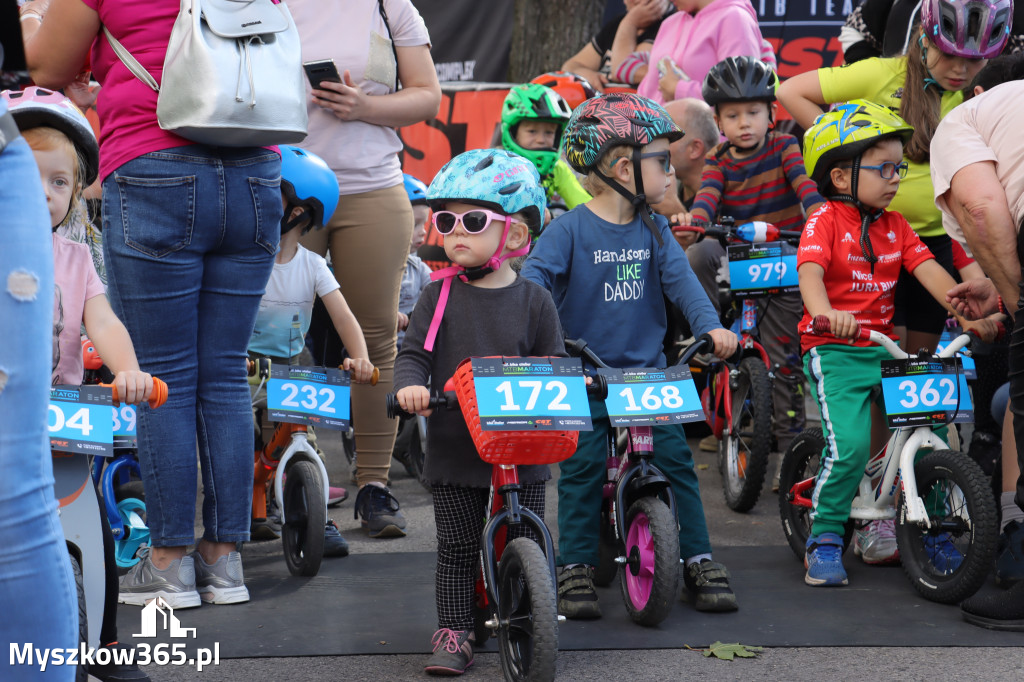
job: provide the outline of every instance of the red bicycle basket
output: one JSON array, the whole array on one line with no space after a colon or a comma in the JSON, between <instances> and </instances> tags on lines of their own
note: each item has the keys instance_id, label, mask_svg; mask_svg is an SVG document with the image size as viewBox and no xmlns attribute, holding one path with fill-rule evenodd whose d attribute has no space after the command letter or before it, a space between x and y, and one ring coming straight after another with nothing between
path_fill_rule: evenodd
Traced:
<instances>
[{"instance_id":1,"label":"red bicycle basket","mask_svg":"<svg viewBox=\"0 0 1024 682\"><path fill-rule=\"evenodd\" d=\"M523 431L486 431L481 428L480 419L473 378L471 359L465 359L458 367L452 379L463 415L475 446L481 458L488 463L503 465L517 465L550 464L568 459L576 450L579 432L545 430Z\"/></svg>"}]
</instances>

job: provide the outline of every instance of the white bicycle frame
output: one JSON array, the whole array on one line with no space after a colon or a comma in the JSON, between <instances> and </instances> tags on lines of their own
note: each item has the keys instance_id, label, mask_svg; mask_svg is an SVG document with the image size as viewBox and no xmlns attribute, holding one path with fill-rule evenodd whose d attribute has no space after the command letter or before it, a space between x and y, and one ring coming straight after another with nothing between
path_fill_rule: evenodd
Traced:
<instances>
[{"instance_id":1,"label":"white bicycle frame","mask_svg":"<svg viewBox=\"0 0 1024 682\"><path fill-rule=\"evenodd\" d=\"M859 485L858 493L852 503L850 518L861 520L891 519L896 517L896 509L893 504L898 476L901 483L906 509L906 521L930 527L929 517L923 501L918 494L914 465L917 454L923 447L935 450L950 449L949 445L927 426L895 429L887 443L884 456L880 459L871 459ZM888 337L876 331L870 331L870 341L886 348L894 359L906 359L911 357ZM971 340L970 334L962 334L936 355L941 358L948 358L964 348ZM872 483L872 474L882 467L881 483L876 489Z\"/></svg>"},{"instance_id":2,"label":"white bicycle frame","mask_svg":"<svg viewBox=\"0 0 1024 682\"><path fill-rule=\"evenodd\" d=\"M328 474L321 458L309 442L306 431L293 432L291 441L278 460L273 478L274 492L274 499L277 503L282 525L287 522L285 507L283 503L283 476L278 475L278 472L286 472L289 465L293 459L310 461L316 465L320 472L325 508L329 500ZM256 400L261 390L264 390L265 380L261 380L252 397L252 405L256 406ZM327 519L326 512L323 521L326 525ZM265 460L264 464L272 464Z\"/></svg>"}]
</instances>

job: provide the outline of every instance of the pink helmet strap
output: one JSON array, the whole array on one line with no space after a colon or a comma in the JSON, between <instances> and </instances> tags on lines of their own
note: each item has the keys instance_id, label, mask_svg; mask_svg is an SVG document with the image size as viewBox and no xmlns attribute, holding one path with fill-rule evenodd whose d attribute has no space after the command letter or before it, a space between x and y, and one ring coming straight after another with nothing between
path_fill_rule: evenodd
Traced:
<instances>
[{"instance_id":1,"label":"pink helmet strap","mask_svg":"<svg viewBox=\"0 0 1024 682\"><path fill-rule=\"evenodd\" d=\"M528 254L530 246L530 238L528 232L526 244L518 249L502 254L505 246L512 221L511 217L506 216L505 227L499 244L494 254L483 265L468 269L460 265L454 265L435 271L430 275L432 280L444 280L435 310L424 344L424 349L428 352L432 351L450 292L453 279L457 276L465 282L480 278L492 272L497 271L505 260Z\"/></svg>"}]
</instances>

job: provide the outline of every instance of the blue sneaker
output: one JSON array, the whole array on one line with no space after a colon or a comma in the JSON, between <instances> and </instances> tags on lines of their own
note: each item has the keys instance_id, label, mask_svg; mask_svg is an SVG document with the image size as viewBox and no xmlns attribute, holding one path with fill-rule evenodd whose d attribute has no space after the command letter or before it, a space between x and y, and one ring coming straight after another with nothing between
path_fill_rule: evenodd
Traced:
<instances>
[{"instance_id":1,"label":"blue sneaker","mask_svg":"<svg viewBox=\"0 0 1024 682\"><path fill-rule=\"evenodd\" d=\"M825 532L817 536L810 536L807 541L805 559L805 566L807 570L805 577L805 583L812 586L840 586L848 584L848 578L842 563L843 541L838 534Z\"/></svg>"},{"instance_id":2,"label":"blue sneaker","mask_svg":"<svg viewBox=\"0 0 1024 682\"><path fill-rule=\"evenodd\" d=\"M950 574L959 568L964 558L962 553L949 539L949 533L943 533L939 536L924 536L924 548L930 560L936 571L942 574Z\"/></svg>"},{"instance_id":3,"label":"blue sneaker","mask_svg":"<svg viewBox=\"0 0 1024 682\"><path fill-rule=\"evenodd\" d=\"M344 557L349 555L349 546L347 542L343 537L334 521L329 519L326 523L325 532L323 557Z\"/></svg>"},{"instance_id":4,"label":"blue sneaker","mask_svg":"<svg viewBox=\"0 0 1024 682\"><path fill-rule=\"evenodd\" d=\"M401 537L406 535L406 520L400 510L400 505L389 489L371 483L363 486L358 492L354 507L355 518L361 518L362 527L366 529L370 538L385 537Z\"/></svg>"}]
</instances>

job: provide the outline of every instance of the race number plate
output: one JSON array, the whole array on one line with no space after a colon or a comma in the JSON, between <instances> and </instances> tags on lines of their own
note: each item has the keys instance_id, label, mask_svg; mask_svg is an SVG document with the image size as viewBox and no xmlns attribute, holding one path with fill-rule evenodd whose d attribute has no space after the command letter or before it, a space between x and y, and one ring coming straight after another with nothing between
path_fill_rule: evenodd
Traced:
<instances>
[{"instance_id":1,"label":"race number plate","mask_svg":"<svg viewBox=\"0 0 1024 682\"><path fill-rule=\"evenodd\" d=\"M794 292L799 290L797 270L797 251L795 247L783 241L754 244L729 245L728 250L730 284L732 291L749 298L754 298L773 294Z\"/></svg>"},{"instance_id":2,"label":"race number plate","mask_svg":"<svg viewBox=\"0 0 1024 682\"><path fill-rule=\"evenodd\" d=\"M674 366L666 369L600 369L599 372L607 377L609 386L605 403L612 426L636 426L672 424L704 420L704 412L688 367Z\"/></svg>"},{"instance_id":3,"label":"race number plate","mask_svg":"<svg viewBox=\"0 0 1024 682\"><path fill-rule=\"evenodd\" d=\"M506 358L473 358L472 363L474 385L482 430L593 430L581 361L577 358Z\"/></svg>"},{"instance_id":4,"label":"race number plate","mask_svg":"<svg viewBox=\"0 0 1024 682\"><path fill-rule=\"evenodd\" d=\"M123 404L112 407L113 415L113 443L115 448L137 448L137 431L136 427L137 413L135 405Z\"/></svg>"},{"instance_id":5,"label":"race number plate","mask_svg":"<svg viewBox=\"0 0 1024 682\"><path fill-rule=\"evenodd\" d=\"M350 422L350 373L334 368L272 365L267 387L268 418L272 421L296 423L341 430L348 430Z\"/></svg>"},{"instance_id":6,"label":"race number plate","mask_svg":"<svg viewBox=\"0 0 1024 682\"><path fill-rule=\"evenodd\" d=\"M887 360L882 362L882 386L884 403L890 428L899 428L973 422L973 408L966 378L957 358L922 360Z\"/></svg>"},{"instance_id":7,"label":"race number plate","mask_svg":"<svg viewBox=\"0 0 1024 682\"><path fill-rule=\"evenodd\" d=\"M51 388L47 424L49 431L51 448L59 451L108 457L113 455L113 438L111 414L112 404L112 391L110 387L96 386L72 386L58 385Z\"/></svg>"}]
</instances>

